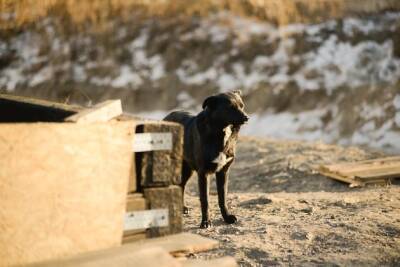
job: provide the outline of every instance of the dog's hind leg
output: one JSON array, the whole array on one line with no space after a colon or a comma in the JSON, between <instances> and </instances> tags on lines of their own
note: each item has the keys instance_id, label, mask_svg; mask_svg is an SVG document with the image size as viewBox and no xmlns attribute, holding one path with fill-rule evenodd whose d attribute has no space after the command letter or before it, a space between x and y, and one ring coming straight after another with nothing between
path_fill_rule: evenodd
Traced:
<instances>
[{"instance_id":1,"label":"dog's hind leg","mask_svg":"<svg viewBox=\"0 0 400 267\"><path fill-rule=\"evenodd\" d=\"M185 161L183 161L182 168L181 182L182 194L183 212L184 214L188 214L189 212L189 210L187 206L185 206L184 201L184 197L185 187L188 180L189 180L193 173L193 171L190 167L188 163Z\"/></svg>"},{"instance_id":2,"label":"dog's hind leg","mask_svg":"<svg viewBox=\"0 0 400 267\"><path fill-rule=\"evenodd\" d=\"M229 168L231 164L232 163L228 163L222 170L216 173L216 178L218 197L218 201L221 213L225 222L229 224L231 224L237 222L237 219L235 215L230 214L226 202L226 198L228 187L228 182Z\"/></svg>"}]
</instances>

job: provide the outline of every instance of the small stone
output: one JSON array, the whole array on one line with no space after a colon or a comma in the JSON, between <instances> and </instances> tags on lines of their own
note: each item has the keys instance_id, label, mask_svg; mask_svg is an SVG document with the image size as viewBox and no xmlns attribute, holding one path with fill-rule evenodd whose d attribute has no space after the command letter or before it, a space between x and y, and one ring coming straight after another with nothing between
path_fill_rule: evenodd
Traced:
<instances>
[{"instance_id":1,"label":"small stone","mask_svg":"<svg viewBox=\"0 0 400 267\"><path fill-rule=\"evenodd\" d=\"M308 239L307 237L307 233L302 231L298 231L300 232L295 232L290 235L290 238L296 240L304 240Z\"/></svg>"},{"instance_id":2,"label":"small stone","mask_svg":"<svg viewBox=\"0 0 400 267\"><path fill-rule=\"evenodd\" d=\"M306 207L308 208L304 208L299 211L309 214L311 214L313 212L313 208L311 207Z\"/></svg>"}]
</instances>

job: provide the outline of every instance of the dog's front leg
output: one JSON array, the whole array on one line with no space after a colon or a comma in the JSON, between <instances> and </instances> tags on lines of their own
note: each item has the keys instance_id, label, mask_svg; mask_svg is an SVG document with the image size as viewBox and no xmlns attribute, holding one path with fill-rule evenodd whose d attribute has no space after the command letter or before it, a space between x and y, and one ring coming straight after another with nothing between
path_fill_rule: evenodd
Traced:
<instances>
[{"instance_id":1,"label":"dog's front leg","mask_svg":"<svg viewBox=\"0 0 400 267\"><path fill-rule=\"evenodd\" d=\"M228 179L230 163L229 163L220 171L216 173L216 179L218 195L218 200L221 213L225 222L229 224L231 224L237 222L237 219L235 215L230 214L226 203L226 199L228 187Z\"/></svg>"},{"instance_id":2,"label":"dog's front leg","mask_svg":"<svg viewBox=\"0 0 400 267\"><path fill-rule=\"evenodd\" d=\"M211 222L209 219L208 205L209 189L209 184L208 175L204 173L200 172L198 174L198 179L199 191L201 207L202 217L200 228L207 228L211 226Z\"/></svg>"}]
</instances>

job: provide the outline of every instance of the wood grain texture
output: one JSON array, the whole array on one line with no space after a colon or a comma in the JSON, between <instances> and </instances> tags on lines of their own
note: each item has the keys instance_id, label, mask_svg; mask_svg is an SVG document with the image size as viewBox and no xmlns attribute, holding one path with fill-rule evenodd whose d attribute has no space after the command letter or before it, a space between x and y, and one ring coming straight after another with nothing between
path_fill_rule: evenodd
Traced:
<instances>
[{"instance_id":1,"label":"wood grain texture","mask_svg":"<svg viewBox=\"0 0 400 267\"><path fill-rule=\"evenodd\" d=\"M205 260L190 260L183 261L181 262L183 267L236 267L238 266L234 258L232 257L222 257L224 258L213 259L205 261Z\"/></svg>"},{"instance_id":2,"label":"wood grain texture","mask_svg":"<svg viewBox=\"0 0 400 267\"><path fill-rule=\"evenodd\" d=\"M123 267L137 266L144 267L179 267L182 265L163 249L158 247L146 248L139 248L135 250L127 250L122 247L120 248L108 251L103 251L100 253L95 253L76 257L59 261L44 262L39 264L33 265L30 267L104 267L112 267L110 266Z\"/></svg>"},{"instance_id":3,"label":"wood grain texture","mask_svg":"<svg viewBox=\"0 0 400 267\"><path fill-rule=\"evenodd\" d=\"M170 187L148 188L144 188L144 195L148 203L150 209L160 209L164 208L168 209L169 215L169 227L165 227L151 228L148 231L150 237L156 237L165 235L174 234L182 232L182 212L183 208L182 197L182 191L181 187L177 186L168 186Z\"/></svg>"},{"instance_id":4,"label":"wood grain texture","mask_svg":"<svg viewBox=\"0 0 400 267\"><path fill-rule=\"evenodd\" d=\"M126 209L127 212L132 211L146 210L147 208L147 203L145 199L141 193L133 193L135 194L130 194L127 196L127 200ZM131 242L137 240L146 238L146 230L144 229L142 230L124 230L123 235L123 243Z\"/></svg>"},{"instance_id":5,"label":"wood grain texture","mask_svg":"<svg viewBox=\"0 0 400 267\"><path fill-rule=\"evenodd\" d=\"M131 141L133 137L132 123L118 122L81 125L64 123L0 124L0 265L24 264L81 253L120 245L123 228L123 216L126 206L126 196L129 172L132 162Z\"/></svg>"},{"instance_id":6,"label":"wood grain texture","mask_svg":"<svg viewBox=\"0 0 400 267\"><path fill-rule=\"evenodd\" d=\"M135 153L135 157L136 181L131 181L132 187L136 184L135 188L141 190L141 187L168 186L169 185L179 185L181 181L181 174L183 151L183 128L180 124L164 121L158 121L139 118L128 114L123 114L113 119L117 121L131 121L136 124L136 133L153 132L171 132L173 136L172 143L173 147L171 151L156 151ZM130 188L129 192L134 192Z\"/></svg>"},{"instance_id":7,"label":"wood grain texture","mask_svg":"<svg viewBox=\"0 0 400 267\"><path fill-rule=\"evenodd\" d=\"M0 122L62 122L65 118L74 114L83 108L58 103L35 99L17 96L10 95L0 94Z\"/></svg>"},{"instance_id":8,"label":"wood grain texture","mask_svg":"<svg viewBox=\"0 0 400 267\"><path fill-rule=\"evenodd\" d=\"M388 157L386 158L381 158L356 162L335 164L327 165L320 166L319 171L323 175L342 181L349 183L354 186L362 186L366 184L371 184L384 185L390 184L392 178L400 178L400 157Z\"/></svg>"},{"instance_id":9,"label":"wood grain texture","mask_svg":"<svg viewBox=\"0 0 400 267\"><path fill-rule=\"evenodd\" d=\"M163 251L172 255L177 254L202 252L218 247L218 241L203 237L199 235L188 233L179 234L156 238L136 241L138 242L126 244L120 247L96 251L66 258L60 261L56 261L54 260L32 265L29 267L36 267L40 266L45 267L55 266L59 267L80 266L145 266L170 266L168 265L164 265L170 257L166 256L165 253L160 253ZM136 261L140 259L139 255L150 255L153 260L148 262ZM175 264L179 264L171 266L181 266L181 264L178 260L174 260ZM123 261L118 261L120 258L129 260ZM164 261L158 261L158 258L162 258ZM99 265L103 263L107 263L107 265ZM79 265L81 264L90 264L88 265ZM224 260L225 264L228 261ZM160 264L158 265L151 265L153 264Z\"/></svg>"},{"instance_id":10,"label":"wood grain texture","mask_svg":"<svg viewBox=\"0 0 400 267\"><path fill-rule=\"evenodd\" d=\"M137 246L138 247L146 248L149 247L160 247L172 254L184 254L201 252L213 249L218 247L218 241L195 234L189 233L181 233L179 234L169 235L167 236L143 240L127 245L133 248Z\"/></svg>"},{"instance_id":11,"label":"wood grain texture","mask_svg":"<svg viewBox=\"0 0 400 267\"><path fill-rule=\"evenodd\" d=\"M66 121L78 123L106 122L122 114L122 109L121 100L108 100L100 103L90 108L81 111L65 119Z\"/></svg>"},{"instance_id":12,"label":"wood grain texture","mask_svg":"<svg viewBox=\"0 0 400 267\"><path fill-rule=\"evenodd\" d=\"M137 165L136 167L139 171L140 183L142 187L164 186L180 184L181 173L183 152L183 128L179 124L161 121L141 121L137 122L138 131L143 133L156 132L172 132L172 150L168 151L154 151L138 153L139 157L136 161Z\"/></svg>"}]
</instances>

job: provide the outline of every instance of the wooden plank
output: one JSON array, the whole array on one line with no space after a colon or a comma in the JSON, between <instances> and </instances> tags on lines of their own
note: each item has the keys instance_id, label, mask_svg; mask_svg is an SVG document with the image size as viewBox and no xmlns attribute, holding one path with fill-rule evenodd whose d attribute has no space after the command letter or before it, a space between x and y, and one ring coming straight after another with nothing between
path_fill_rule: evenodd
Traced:
<instances>
[{"instance_id":1,"label":"wooden plank","mask_svg":"<svg viewBox=\"0 0 400 267\"><path fill-rule=\"evenodd\" d=\"M400 169L400 162L393 162L389 164L371 164L365 165L367 164L357 166L353 166L349 168L335 169L331 169L330 167L330 170L342 173L344 173L347 175L352 175L361 172L375 171L378 172L387 172L385 171L394 172L391 170L395 170L397 173Z\"/></svg>"},{"instance_id":2,"label":"wooden plank","mask_svg":"<svg viewBox=\"0 0 400 267\"><path fill-rule=\"evenodd\" d=\"M61 110L70 111L75 113L80 111L84 109L83 108L79 106L66 104L62 103L59 103L45 100L32 98L21 96L6 94L1 94L0 92L0 99L5 100L27 104L44 107L57 109Z\"/></svg>"},{"instance_id":3,"label":"wooden plank","mask_svg":"<svg viewBox=\"0 0 400 267\"><path fill-rule=\"evenodd\" d=\"M133 194L128 194L127 198L126 211L127 212L133 211L146 210L147 208L147 203L142 193L135 193ZM146 238L146 232L145 228L140 230L124 230L123 235L123 243L139 240L138 239Z\"/></svg>"},{"instance_id":4,"label":"wooden plank","mask_svg":"<svg viewBox=\"0 0 400 267\"><path fill-rule=\"evenodd\" d=\"M151 252L158 248L157 255L153 255L151 256L155 261L159 258L167 259L171 259L160 252L161 250L172 255L186 253L184 254L201 252L216 248L218 245L218 241L203 237L202 236L190 233L183 233L157 238L141 240L132 243L126 244L120 247L88 253L78 255L74 257L66 258L62 260L40 263L32 266L41 266L45 267L58 266L62 267L77 266L83 266L87 267L96 266L131 266L134 262L134 266L153 266L145 264L153 264L153 261L144 263L136 261L137 256L145 254L151 255ZM128 259L125 264L120 265L113 262L116 258ZM155 262L160 265L154 265L156 266L164 266L164 262ZM180 261L174 260L180 265L172 265L175 266L181 266ZM94 265L99 264L102 262L108 263L105 265ZM77 265L82 264L92 264L90 265Z\"/></svg>"},{"instance_id":5,"label":"wooden plank","mask_svg":"<svg viewBox=\"0 0 400 267\"><path fill-rule=\"evenodd\" d=\"M145 210L147 207L146 199L144 197L142 193L136 193L132 194L128 194L127 198L126 211L130 211Z\"/></svg>"},{"instance_id":6,"label":"wooden plank","mask_svg":"<svg viewBox=\"0 0 400 267\"><path fill-rule=\"evenodd\" d=\"M67 117L72 115L81 110L79 107L73 106L41 100L28 98L24 97L0 94L0 122L62 122Z\"/></svg>"},{"instance_id":7,"label":"wooden plank","mask_svg":"<svg viewBox=\"0 0 400 267\"><path fill-rule=\"evenodd\" d=\"M396 165L400 165L400 157L396 156L397 157L391 157L381 158L370 160L361 161L348 163L337 164L329 165L325 165L326 168L332 171L343 171L345 170L350 172L351 171L355 171L362 170L366 168L378 168L382 167L384 168L388 166Z\"/></svg>"},{"instance_id":8,"label":"wooden plank","mask_svg":"<svg viewBox=\"0 0 400 267\"><path fill-rule=\"evenodd\" d=\"M122 247L113 250L105 251L78 256L74 258L71 258L58 261L52 261L31 265L31 267L94 267L127 266L159 267L179 267L181 266L180 262L175 259L163 249L158 247L144 248L139 248L135 250L127 250Z\"/></svg>"},{"instance_id":9,"label":"wooden plank","mask_svg":"<svg viewBox=\"0 0 400 267\"><path fill-rule=\"evenodd\" d=\"M84 110L65 119L65 121L80 123L103 122L108 121L122 114L122 107L121 102L118 98L118 100L110 100L102 102L98 104L91 108Z\"/></svg>"},{"instance_id":10,"label":"wooden plank","mask_svg":"<svg viewBox=\"0 0 400 267\"><path fill-rule=\"evenodd\" d=\"M148 238L147 237L147 231L145 230L141 230L133 233L131 232L127 235L124 234L122 241L122 244L128 244L126 243L136 242L140 240Z\"/></svg>"},{"instance_id":11,"label":"wooden plank","mask_svg":"<svg viewBox=\"0 0 400 267\"><path fill-rule=\"evenodd\" d=\"M150 209L168 209L169 215L169 226L167 227L152 228L148 230L150 237L156 237L171 234L180 233L182 230L182 212L183 208L182 197L182 189L178 186L168 186L170 187L148 188L144 188L144 195L148 203Z\"/></svg>"},{"instance_id":12,"label":"wooden plank","mask_svg":"<svg viewBox=\"0 0 400 267\"><path fill-rule=\"evenodd\" d=\"M365 179L386 178L396 178L400 177L400 165L396 165L398 166L385 166L373 167L362 169L360 169L356 171L351 171L343 170L345 171L340 171L341 174L352 177L357 177L361 179Z\"/></svg>"},{"instance_id":13,"label":"wooden plank","mask_svg":"<svg viewBox=\"0 0 400 267\"><path fill-rule=\"evenodd\" d=\"M208 260L196 260L198 259L193 260L189 259L181 262L183 267L236 267L238 266L234 258L232 257L223 257L221 258L214 259Z\"/></svg>"},{"instance_id":14,"label":"wooden plank","mask_svg":"<svg viewBox=\"0 0 400 267\"><path fill-rule=\"evenodd\" d=\"M0 265L20 265L116 246L120 245L123 228L123 216L125 212L127 184L130 169L132 153L130 147L133 134L131 123L116 122L114 123L100 123L83 125L62 123L8 124L0 124Z\"/></svg>"},{"instance_id":15,"label":"wooden plank","mask_svg":"<svg viewBox=\"0 0 400 267\"><path fill-rule=\"evenodd\" d=\"M336 172L332 172L324 168L322 165L318 171L318 172L323 175L346 183L349 183L351 187L356 187L365 185L360 181L358 181L349 177L343 176L339 174Z\"/></svg>"},{"instance_id":16,"label":"wooden plank","mask_svg":"<svg viewBox=\"0 0 400 267\"><path fill-rule=\"evenodd\" d=\"M128 194L130 194L136 192L138 188L137 187L137 176L136 171L137 173L136 166L136 156L134 152L133 154L131 168L130 174L128 182L128 191L127 189ZM132 128L133 127L134 128L136 127L133 122ZM132 142L133 143L134 141L134 137Z\"/></svg>"},{"instance_id":17,"label":"wooden plank","mask_svg":"<svg viewBox=\"0 0 400 267\"><path fill-rule=\"evenodd\" d=\"M218 246L218 241L201 236L196 234L188 233L179 233L181 234L170 235L162 237L154 238L143 240L130 244L125 246L131 246L132 250L136 246L144 248L152 247L156 246L164 249L173 255L180 254L184 253L184 254L201 252L213 249Z\"/></svg>"}]
</instances>

